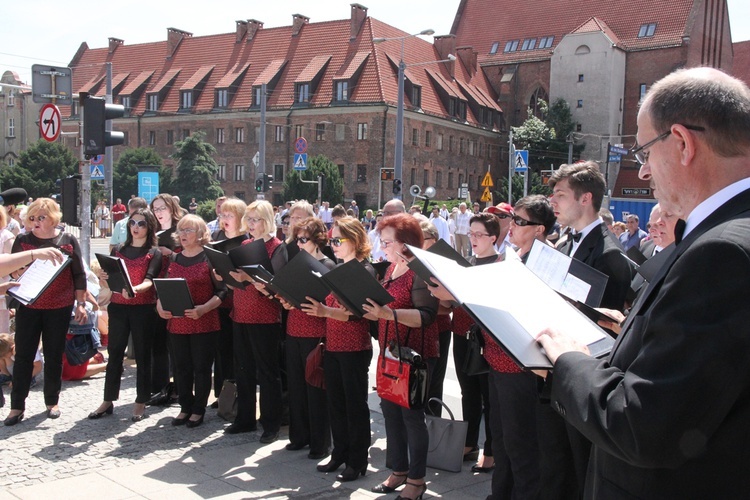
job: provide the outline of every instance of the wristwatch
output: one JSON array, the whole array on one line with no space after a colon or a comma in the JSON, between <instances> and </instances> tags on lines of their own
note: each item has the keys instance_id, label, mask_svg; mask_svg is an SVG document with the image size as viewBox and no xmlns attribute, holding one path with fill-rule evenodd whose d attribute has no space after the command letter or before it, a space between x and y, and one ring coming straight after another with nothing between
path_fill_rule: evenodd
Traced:
<instances>
[{"instance_id":1,"label":"wristwatch","mask_svg":"<svg viewBox=\"0 0 750 500\"><path fill-rule=\"evenodd\" d=\"M83 306L85 309L86 302L84 301L77 301L76 304L76 306Z\"/></svg>"}]
</instances>

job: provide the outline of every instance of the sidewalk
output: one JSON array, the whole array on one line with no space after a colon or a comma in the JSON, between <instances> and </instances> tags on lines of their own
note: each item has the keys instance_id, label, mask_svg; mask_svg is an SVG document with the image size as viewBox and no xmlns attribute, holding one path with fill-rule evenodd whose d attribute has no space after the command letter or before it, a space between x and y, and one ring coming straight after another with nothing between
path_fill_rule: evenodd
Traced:
<instances>
[{"instance_id":1,"label":"sidewalk","mask_svg":"<svg viewBox=\"0 0 750 500\"><path fill-rule=\"evenodd\" d=\"M114 415L97 420L88 420L87 416L102 400L104 373L86 381L64 382L60 402L62 417L56 420L45 419L41 381L33 388L27 401L26 419L14 427L0 426L2 457L0 461L0 499L116 499L146 498L164 500L174 498L395 498L396 493L387 496L371 493L369 489L384 480L389 472L385 469L385 431L377 394L370 393L373 445L370 450L370 465L366 476L350 483L338 483L333 474L318 473L315 468L318 462L307 459L308 450L285 451L287 427L282 428L281 438L268 446L258 443L260 432L226 436L222 430L228 423L216 416L216 410L207 409L205 424L197 428L171 427L170 421L180 411L176 408L147 408L148 418L138 423L130 422L135 394L135 369L127 365L124 374L120 401L116 403ZM490 474L472 474L467 462L462 473L452 473L431 469L427 472L428 491L426 496L449 499L484 499L490 492ZM8 414L9 400L0 412L0 419Z\"/></svg>"}]
</instances>

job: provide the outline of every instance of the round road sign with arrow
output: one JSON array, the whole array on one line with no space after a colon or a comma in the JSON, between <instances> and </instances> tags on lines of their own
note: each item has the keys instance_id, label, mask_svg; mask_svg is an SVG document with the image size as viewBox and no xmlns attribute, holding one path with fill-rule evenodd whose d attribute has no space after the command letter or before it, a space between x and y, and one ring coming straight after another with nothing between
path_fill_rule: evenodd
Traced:
<instances>
[{"instance_id":1,"label":"round road sign with arrow","mask_svg":"<svg viewBox=\"0 0 750 500\"><path fill-rule=\"evenodd\" d=\"M48 103L41 107L39 125L41 134L43 138L49 142L54 142L59 137L61 130L61 117L59 109L54 105Z\"/></svg>"}]
</instances>

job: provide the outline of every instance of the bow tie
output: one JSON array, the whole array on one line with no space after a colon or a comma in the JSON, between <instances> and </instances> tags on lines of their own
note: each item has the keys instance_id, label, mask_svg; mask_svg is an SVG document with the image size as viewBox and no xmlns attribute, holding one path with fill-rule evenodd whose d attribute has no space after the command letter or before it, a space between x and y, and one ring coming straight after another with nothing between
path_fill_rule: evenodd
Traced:
<instances>
[{"instance_id":1,"label":"bow tie","mask_svg":"<svg viewBox=\"0 0 750 500\"><path fill-rule=\"evenodd\" d=\"M682 240L683 236L686 226L686 221L681 219L676 222L674 231L675 233L675 244L679 244Z\"/></svg>"},{"instance_id":2,"label":"bow tie","mask_svg":"<svg viewBox=\"0 0 750 500\"><path fill-rule=\"evenodd\" d=\"M582 235L582 233L580 232L575 232L577 233L572 233L569 235L571 239L575 242L580 242Z\"/></svg>"}]
</instances>

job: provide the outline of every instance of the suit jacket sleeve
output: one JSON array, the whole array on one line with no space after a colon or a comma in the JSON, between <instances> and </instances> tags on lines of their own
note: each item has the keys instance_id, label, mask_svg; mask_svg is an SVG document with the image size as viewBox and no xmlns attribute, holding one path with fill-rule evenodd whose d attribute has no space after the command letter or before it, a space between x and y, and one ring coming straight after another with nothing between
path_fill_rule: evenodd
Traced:
<instances>
[{"instance_id":1,"label":"suit jacket sleeve","mask_svg":"<svg viewBox=\"0 0 750 500\"><path fill-rule=\"evenodd\" d=\"M747 330L750 319L750 310L738 290L745 290L750 280L750 252L743 240L746 236L727 237L721 234L717 237L695 243L680 256L665 277L660 289L651 293L629 327L609 360L596 360L579 353L568 353L560 356L554 367L555 376L552 383L552 405L572 424L596 445L608 453L638 467L677 467L703 452L707 441L731 442L731 437L747 433L745 416L750 412L750 337Z\"/></svg>"}]
</instances>

